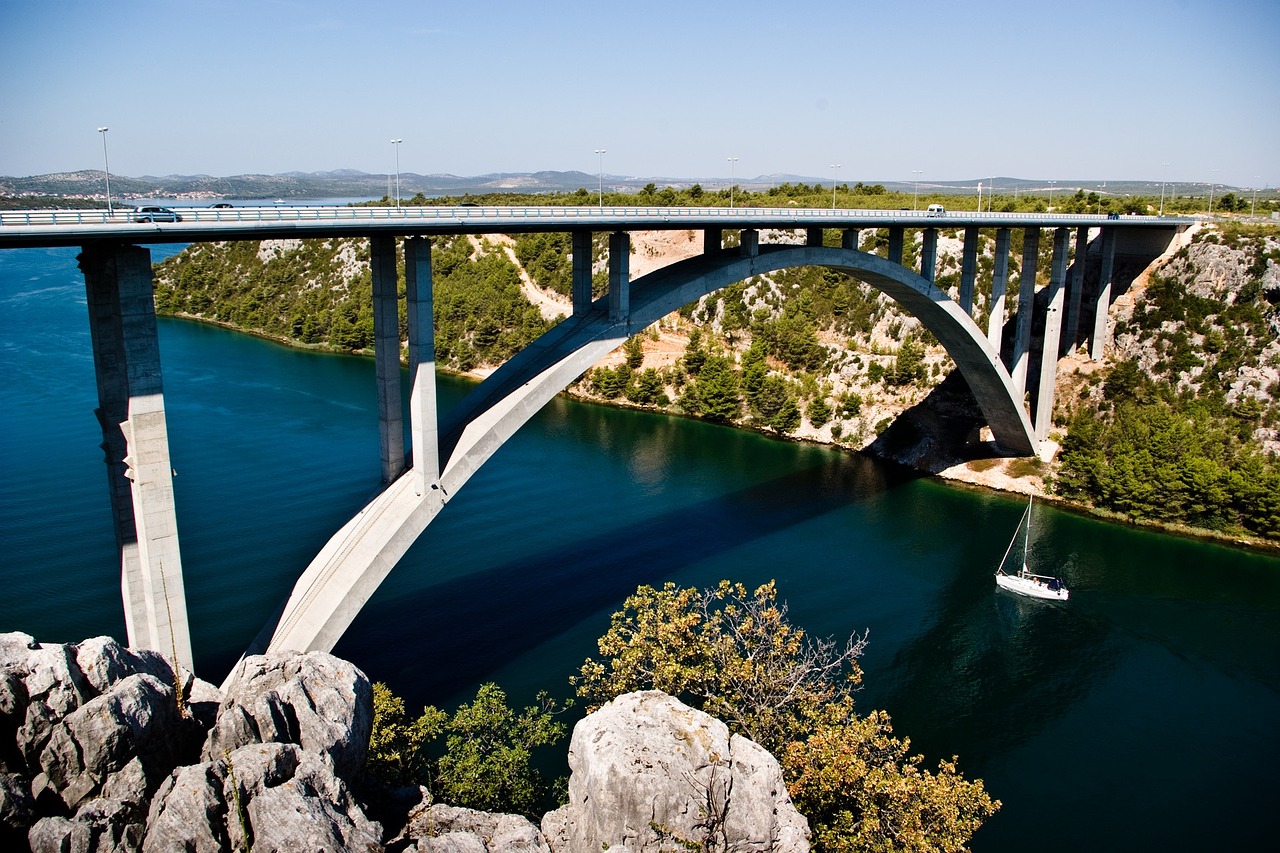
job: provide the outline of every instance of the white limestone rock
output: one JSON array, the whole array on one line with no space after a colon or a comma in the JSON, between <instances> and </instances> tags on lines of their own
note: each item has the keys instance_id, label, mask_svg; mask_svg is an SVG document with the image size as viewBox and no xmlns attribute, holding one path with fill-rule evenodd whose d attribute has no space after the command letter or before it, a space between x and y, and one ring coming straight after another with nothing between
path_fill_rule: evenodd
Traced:
<instances>
[{"instance_id":1,"label":"white limestone rock","mask_svg":"<svg viewBox=\"0 0 1280 853\"><path fill-rule=\"evenodd\" d=\"M372 689L367 677L354 665L320 651L303 654L248 656L240 662L231 677L213 729L209 732L202 755L205 761L217 760L225 752L252 743L294 743L324 759L341 779L354 781L364 764L372 723Z\"/></svg>"},{"instance_id":2,"label":"white limestone rock","mask_svg":"<svg viewBox=\"0 0 1280 853\"><path fill-rule=\"evenodd\" d=\"M714 844L717 848L745 851L808 851L808 821L793 808L776 759L758 745L738 736L731 736L723 723L661 692L647 691L620 696L575 725L570 748L569 804L544 817L541 830L555 853L621 848L633 853L673 849L690 844Z\"/></svg>"},{"instance_id":3,"label":"white limestone rock","mask_svg":"<svg viewBox=\"0 0 1280 853\"><path fill-rule=\"evenodd\" d=\"M520 815L491 813L439 804L418 810L412 816L401 837L418 841L413 849L422 853L550 853L550 849L541 832L528 820Z\"/></svg>"}]
</instances>

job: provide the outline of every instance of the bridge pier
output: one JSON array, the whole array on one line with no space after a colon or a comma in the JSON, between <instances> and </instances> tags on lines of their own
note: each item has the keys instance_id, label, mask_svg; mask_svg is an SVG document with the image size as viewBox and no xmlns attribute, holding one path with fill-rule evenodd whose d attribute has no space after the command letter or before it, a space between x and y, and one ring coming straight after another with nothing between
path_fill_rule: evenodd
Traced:
<instances>
[{"instance_id":1,"label":"bridge pier","mask_svg":"<svg viewBox=\"0 0 1280 853\"><path fill-rule=\"evenodd\" d=\"M922 245L919 272L921 276L931 284L935 282L936 276L937 236L937 228L925 228L922 233Z\"/></svg>"},{"instance_id":2,"label":"bridge pier","mask_svg":"<svg viewBox=\"0 0 1280 853\"><path fill-rule=\"evenodd\" d=\"M1029 227L1024 229L1023 251L1019 282L1019 297L1010 372L1017 392L1021 395L1026 393L1026 386L1032 326L1035 287L1037 274L1040 233L1039 228Z\"/></svg>"},{"instance_id":3,"label":"bridge pier","mask_svg":"<svg viewBox=\"0 0 1280 853\"><path fill-rule=\"evenodd\" d=\"M370 238L370 253L372 280L375 359L382 475L383 483L393 482L404 469L403 420L400 375L400 341L398 320L396 247L394 237L379 235Z\"/></svg>"},{"instance_id":4,"label":"bridge pier","mask_svg":"<svg viewBox=\"0 0 1280 853\"><path fill-rule=\"evenodd\" d=\"M593 244L592 231L575 230L571 232L572 246L572 312L574 316L579 316L591 309L592 299Z\"/></svg>"},{"instance_id":5,"label":"bridge pier","mask_svg":"<svg viewBox=\"0 0 1280 853\"><path fill-rule=\"evenodd\" d=\"M841 248L851 250L857 251L859 246L860 230L856 228L847 228L842 231L841 236Z\"/></svg>"},{"instance_id":6,"label":"bridge pier","mask_svg":"<svg viewBox=\"0 0 1280 853\"><path fill-rule=\"evenodd\" d=\"M751 257L759 254L759 231L756 229L745 229L740 232L739 255L743 257Z\"/></svg>"},{"instance_id":7,"label":"bridge pier","mask_svg":"<svg viewBox=\"0 0 1280 853\"><path fill-rule=\"evenodd\" d=\"M630 315L630 283L629 274L630 236L628 232L621 231L611 233L609 239L609 290L608 299L610 320L615 323L627 323Z\"/></svg>"},{"instance_id":8,"label":"bridge pier","mask_svg":"<svg viewBox=\"0 0 1280 853\"><path fill-rule=\"evenodd\" d=\"M1039 379L1032 420L1037 440L1042 441L1047 437L1050 430L1059 351L1063 324L1064 292L1070 243L1070 229L1066 227L1055 228L1051 273L1048 289Z\"/></svg>"},{"instance_id":9,"label":"bridge pier","mask_svg":"<svg viewBox=\"0 0 1280 853\"><path fill-rule=\"evenodd\" d=\"M719 251L723 248L723 229L719 228L708 228L703 230L703 253L711 253Z\"/></svg>"},{"instance_id":10,"label":"bridge pier","mask_svg":"<svg viewBox=\"0 0 1280 853\"><path fill-rule=\"evenodd\" d=\"M902 264L904 244L904 227L900 225L893 225L888 228L889 233L888 238L888 260L892 263L901 266Z\"/></svg>"},{"instance_id":11,"label":"bridge pier","mask_svg":"<svg viewBox=\"0 0 1280 853\"><path fill-rule=\"evenodd\" d=\"M972 317L976 279L976 273L979 230L976 225L970 225L965 228L963 240L961 285L959 302L962 310Z\"/></svg>"},{"instance_id":12,"label":"bridge pier","mask_svg":"<svg viewBox=\"0 0 1280 853\"><path fill-rule=\"evenodd\" d=\"M1005 301L1008 273L1008 260L1010 244L1010 228L1001 228L997 230L996 236L988 330L988 340L993 351L999 353L1001 349L1005 309Z\"/></svg>"},{"instance_id":13,"label":"bridge pier","mask_svg":"<svg viewBox=\"0 0 1280 853\"><path fill-rule=\"evenodd\" d=\"M434 343L433 302L433 284L431 260L431 239L424 237L408 237L404 242L409 371L410 375L410 426L412 465L415 492L419 497L440 480L440 471Z\"/></svg>"},{"instance_id":14,"label":"bridge pier","mask_svg":"<svg viewBox=\"0 0 1280 853\"><path fill-rule=\"evenodd\" d=\"M122 564L121 584L128 644L132 647L150 649L191 670L193 662L177 526L155 312L150 252L140 247L114 244L85 246L78 260L85 277L99 407L96 411L102 430L114 526Z\"/></svg>"},{"instance_id":15,"label":"bridge pier","mask_svg":"<svg viewBox=\"0 0 1280 853\"><path fill-rule=\"evenodd\" d=\"M1101 228L1102 256L1098 291L1095 302L1094 325L1091 337L1090 357L1094 360L1102 360L1106 346L1109 342L1108 333L1109 310L1114 271L1114 261L1116 249L1116 233L1114 228Z\"/></svg>"},{"instance_id":16,"label":"bridge pier","mask_svg":"<svg viewBox=\"0 0 1280 853\"><path fill-rule=\"evenodd\" d=\"M1079 328L1085 270L1088 251L1088 226L1081 226L1076 231L1076 246L1069 287L1068 305L1066 316L1065 340L1058 356L1064 355L1075 347Z\"/></svg>"},{"instance_id":17,"label":"bridge pier","mask_svg":"<svg viewBox=\"0 0 1280 853\"><path fill-rule=\"evenodd\" d=\"M819 227L806 229L806 240L805 245L811 247L822 247L824 238L824 229Z\"/></svg>"}]
</instances>

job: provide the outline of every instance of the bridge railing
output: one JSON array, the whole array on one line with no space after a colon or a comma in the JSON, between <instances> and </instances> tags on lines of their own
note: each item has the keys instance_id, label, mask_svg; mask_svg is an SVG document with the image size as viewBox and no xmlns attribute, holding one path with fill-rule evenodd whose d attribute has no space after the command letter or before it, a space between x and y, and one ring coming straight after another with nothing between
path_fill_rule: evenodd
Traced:
<instances>
[{"instance_id":1,"label":"bridge railing","mask_svg":"<svg viewBox=\"0 0 1280 853\"><path fill-rule=\"evenodd\" d=\"M391 222L453 224L510 220L541 222L548 220L580 221L584 224L670 223L688 222L690 226L739 223L743 225L775 223L789 227L858 225L864 223L946 227L957 227L977 221L996 227L1003 223L1060 225L1067 223L1105 224L1110 219L1095 214L974 212L955 211L940 215L925 211L836 208L646 207L592 206L470 206L349 207L276 205L259 207L212 208L175 206L166 209L180 217L180 223L233 224L280 222L351 223L387 223ZM127 208L110 211L103 209L6 211L0 214L0 224L7 226L79 226L165 224L160 215ZM1174 221L1167 217L1124 215L1123 221Z\"/></svg>"}]
</instances>

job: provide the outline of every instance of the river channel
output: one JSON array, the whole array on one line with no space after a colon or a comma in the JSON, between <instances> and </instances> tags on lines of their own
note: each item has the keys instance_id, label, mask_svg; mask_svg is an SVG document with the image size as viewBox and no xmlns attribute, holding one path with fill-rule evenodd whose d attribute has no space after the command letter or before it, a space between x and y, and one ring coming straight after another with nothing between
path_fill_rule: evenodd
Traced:
<instances>
[{"instance_id":1,"label":"river channel","mask_svg":"<svg viewBox=\"0 0 1280 853\"><path fill-rule=\"evenodd\" d=\"M793 622L820 636L870 632L860 707L885 708L930 764L955 754L964 773L981 777L1005 806L973 839L974 851L1189 851L1269 848L1276 838L1275 773L1280 754L1280 559L1105 523L1037 504L1031 559L1064 575L1073 593L1065 606L1019 599L996 590L992 574L1025 507L1017 497L956 488L854 455L686 420L555 399L472 479L397 567L335 651L406 696L410 707L457 705L485 681L496 681L519 703L543 688L559 696L625 596L639 584L777 581ZM304 352L189 321L160 320L160 338L183 562L198 672L216 683L289 590L294 578L327 538L375 492L379 471L372 360ZM0 252L0 538L5 568L0 630L23 630L48 643L123 632L117 563L103 466L83 284L71 249ZM446 410L470 385L445 376L440 394Z\"/></svg>"}]
</instances>

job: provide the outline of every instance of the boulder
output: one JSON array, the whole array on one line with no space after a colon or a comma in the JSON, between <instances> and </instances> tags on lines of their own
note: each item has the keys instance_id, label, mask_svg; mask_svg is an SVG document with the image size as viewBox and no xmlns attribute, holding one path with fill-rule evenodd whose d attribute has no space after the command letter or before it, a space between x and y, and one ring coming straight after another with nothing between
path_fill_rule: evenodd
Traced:
<instances>
[{"instance_id":1,"label":"boulder","mask_svg":"<svg viewBox=\"0 0 1280 853\"><path fill-rule=\"evenodd\" d=\"M523 816L511 814L496 814L438 804L414 812L402 837L417 841L413 849L422 853L524 853L550 853L550 849L538 828Z\"/></svg>"},{"instance_id":2,"label":"boulder","mask_svg":"<svg viewBox=\"0 0 1280 853\"><path fill-rule=\"evenodd\" d=\"M338 777L350 781L356 779L364 764L372 725L372 688L367 678L355 665L321 652L245 657L230 677L217 719L205 742L203 760L216 761L224 753L252 743L293 743L328 762Z\"/></svg>"},{"instance_id":3,"label":"boulder","mask_svg":"<svg viewBox=\"0 0 1280 853\"><path fill-rule=\"evenodd\" d=\"M776 759L753 742L736 735L731 737L725 724L658 691L646 691L618 697L579 722L574 729L569 752L569 804L545 816L541 826L547 842L556 853L623 848L632 853L676 849L687 846L744 851L808 851L808 822L793 807Z\"/></svg>"}]
</instances>

